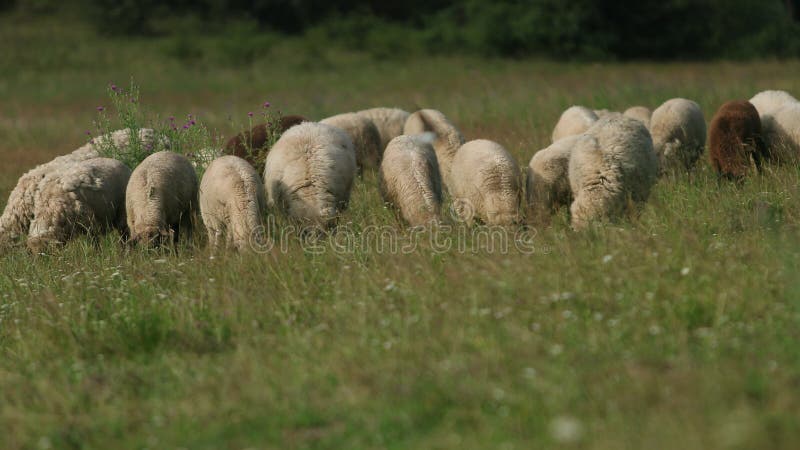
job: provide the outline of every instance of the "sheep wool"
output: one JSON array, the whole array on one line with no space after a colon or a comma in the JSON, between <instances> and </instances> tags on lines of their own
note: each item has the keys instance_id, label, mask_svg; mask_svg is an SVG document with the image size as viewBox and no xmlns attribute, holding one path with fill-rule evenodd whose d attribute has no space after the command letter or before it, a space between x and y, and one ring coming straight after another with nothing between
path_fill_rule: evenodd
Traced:
<instances>
[{"instance_id":1,"label":"sheep wool","mask_svg":"<svg viewBox=\"0 0 800 450\"><path fill-rule=\"evenodd\" d=\"M456 153L465 141L461 133L440 111L431 109L423 109L411 114L405 124L402 134L409 135L418 135L430 132L434 133L435 137L433 144L434 149L444 185L449 192L452 182L450 173L452 163Z\"/></svg>"},{"instance_id":2,"label":"sheep wool","mask_svg":"<svg viewBox=\"0 0 800 450\"><path fill-rule=\"evenodd\" d=\"M15 243L28 233L30 224L33 218L36 194L44 177L51 172L65 169L73 164L79 163L99 156L98 148L103 146L105 140L111 139L116 147L122 149L129 145L130 139L130 129L122 129L96 138L91 142L66 155L59 156L48 162L35 167L20 177L15 187L10 194L6 206L0 219L0 242L9 243ZM139 129L140 140L146 145L154 146L155 133L150 129Z\"/></svg>"},{"instance_id":3,"label":"sheep wool","mask_svg":"<svg viewBox=\"0 0 800 450\"><path fill-rule=\"evenodd\" d=\"M251 245L260 245L264 239L264 231L262 219L266 206L266 200L263 184L258 174L248 162L236 156L228 155L214 160L205 171L199 189L199 204L202 219L208 234L209 241L215 248L219 246L221 238L224 238L227 246L242 251L252 248Z\"/></svg>"},{"instance_id":4,"label":"sheep wool","mask_svg":"<svg viewBox=\"0 0 800 450\"><path fill-rule=\"evenodd\" d=\"M593 124L598 120L598 116L594 111L582 106L572 106L562 113L552 133L552 142L555 142L565 137L580 134L586 131Z\"/></svg>"},{"instance_id":5,"label":"sheep wool","mask_svg":"<svg viewBox=\"0 0 800 450\"><path fill-rule=\"evenodd\" d=\"M131 172L129 168L117 160L108 158L93 158L78 164L73 164L48 173L43 179L36 194L33 218L31 222L27 243L30 250L37 253L51 246L65 243L75 235L82 233L103 233L113 227L125 232L125 191Z\"/></svg>"},{"instance_id":6,"label":"sheep wool","mask_svg":"<svg viewBox=\"0 0 800 450\"><path fill-rule=\"evenodd\" d=\"M409 112L396 108L377 107L356 112L374 122L380 136L380 151L382 152L392 139L402 134L404 125L409 116Z\"/></svg>"},{"instance_id":7,"label":"sheep wool","mask_svg":"<svg viewBox=\"0 0 800 450\"><path fill-rule=\"evenodd\" d=\"M528 208L535 220L544 221L560 207L568 205L571 201L571 191L568 172L570 158L573 148L582 136L574 135L559 140L548 147L539 151L531 158L527 170L527 182L526 187Z\"/></svg>"},{"instance_id":8,"label":"sheep wool","mask_svg":"<svg viewBox=\"0 0 800 450\"><path fill-rule=\"evenodd\" d=\"M471 224L476 218L488 225L510 225L521 221L520 206L522 193L521 188L520 171L517 163L507 150L497 143L487 140L476 140L465 143L456 153L452 166L452 186L453 208L457 218Z\"/></svg>"},{"instance_id":9,"label":"sheep wool","mask_svg":"<svg viewBox=\"0 0 800 450\"><path fill-rule=\"evenodd\" d=\"M796 103L799 101L786 91L778 90L766 90L757 94L750 99L750 103L754 106L758 113L762 118L778 110L788 104Z\"/></svg>"},{"instance_id":10,"label":"sheep wool","mask_svg":"<svg viewBox=\"0 0 800 450\"><path fill-rule=\"evenodd\" d=\"M384 147L381 146L381 138L377 128L371 120L362 115L355 113L344 113L321 120L320 123L326 124L338 127L345 131L350 137L353 142L356 153L356 160L357 166L363 170L365 168L376 168L379 166Z\"/></svg>"},{"instance_id":11,"label":"sheep wool","mask_svg":"<svg viewBox=\"0 0 800 450\"><path fill-rule=\"evenodd\" d=\"M309 224L315 227L328 227L334 224L340 212L346 208L356 172L355 150L352 141L346 133L339 128L324 124L307 122L292 128L284 133L267 156L264 173L264 177L268 206L280 210L292 219Z\"/></svg>"},{"instance_id":12,"label":"sheep wool","mask_svg":"<svg viewBox=\"0 0 800 450\"><path fill-rule=\"evenodd\" d=\"M702 111L696 102L680 98L676 98L667 101L653 112L650 122L650 127L654 148L660 163L660 169L662 173L678 170L688 170L693 167L704 151L707 131Z\"/></svg>"},{"instance_id":13,"label":"sheep wool","mask_svg":"<svg viewBox=\"0 0 800 450\"><path fill-rule=\"evenodd\" d=\"M441 180L436 156L431 143L420 136L399 136L392 140L385 150L379 173L380 192L384 201L398 210L400 217L412 226L420 226L436 222L440 217L442 201Z\"/></svg>"},{"instance_id":14,"label":"sheep wool","mask_svg":"<svg viewBox=\"0 0 800 450\"><path fill-rule=\"evenodd\" d=\"M748 174L753 164L759 170L762 159L766 156L766 150L761 137L761 123L758 112L750 102L741 100L728 101L720 107L711 121L709 133L709 154L712 166L719 175L731 179L739 179Z\"/></svg>"},{"instance_id":15,"label":"sheep wool","mask_svg":"<svg viewBox=\"0 0 800 450\"><path fill-rule=\"evenodd\" d=\"M182 155L168 151L161 151L148 156L133 172L127 185L125 202L126 206L127 222L133 242L151 245L177 241L180 233L191 233L193 215L197 206L198 184L196 173L190 161Z\"/></svg>"},{"instance_id":16,"label":"sheep wool","mask_svg":"<svg viewBox=\"0 0 800 450\"><path fill-rule=\"evenodd\" d=\"M649 128L652 114L652 112L649 108L642 106L633 106L624 111L623 115L636 119L644 123L647 128Z\"/></svg>"},{"instance_id":17,"label":"sheep wool","mask_svg":"<svg viewBox=\"0 0 800 450\"><path fill-rule=\"evenodd\" d=\"M762 121L762 131L768 150L770 160L777 163L797 163L800 158L800 102L788 103L777 110L761 117Z\"/></svg>"},{"instance_id":18,"label":"sheep wool","mask_svg":"<svg viewBox=\"0 0 800 450\"><path fill-rule=\"evenodd\" d=\"M646 201L657 178L658 166L650 134L640 121L621 115L616 115L601 119L576 141L569 163L568 171L573 200L570 210L572 227L577 230L584 229L591 223L596 221L617 219L625 213L629 204L639 207Z\"/></svg>"}]
</instances>

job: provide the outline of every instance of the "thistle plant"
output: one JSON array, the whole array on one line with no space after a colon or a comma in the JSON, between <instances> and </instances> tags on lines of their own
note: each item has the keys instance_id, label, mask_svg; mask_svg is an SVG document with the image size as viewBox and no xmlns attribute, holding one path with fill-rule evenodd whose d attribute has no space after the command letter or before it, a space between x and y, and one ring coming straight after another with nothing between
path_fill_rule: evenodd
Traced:
<instances>
[{"instance_id":1,"label":"thistle plant","mask_svg":"<svg viewBox=\"0 0 800 450\"><path fill-rule=\"evenodd\" d=\"M262 111L257 116L263 117L263 123L254 124L254 118L256 115L253 111L247 113L248 118L247 129L243 131L238 135L242 137L239 143L242 148L238 149L240 154L244 154L246 159L253 162L253 165L258 169L264 166L267 154L269 150L277 141L280 137L283 131L282 122L282 115L280 111L271 108L271 103L267 101L262 104Z\"/></svg>"},{"instance_id":2,"label":"thistle plant","mask_svg":"<svg viewBox=\"0 0 800 450\"><path fill-rule=\"evenodd\" d=\"M198 117L188 114L186 120L179 124L173 115L166 120L154 119L140 103L139 88L132 80L130 86L127 90L111 83L107 89L113 115L105 106L97 106L98 116L94 123L100 137L92 137L91 132L86 131L90 138L89 142L93 144L101 156L117 159L133 169L150 154L160 151L167 150L182 154L191 160L200 176L207 165L218 155L216 143L208 128ZM115 130L120 128L129 130L127 142L106 138ZM152 136L147 136L140 132L144 129L152 129Z\"/></svg>"}]
</instances>

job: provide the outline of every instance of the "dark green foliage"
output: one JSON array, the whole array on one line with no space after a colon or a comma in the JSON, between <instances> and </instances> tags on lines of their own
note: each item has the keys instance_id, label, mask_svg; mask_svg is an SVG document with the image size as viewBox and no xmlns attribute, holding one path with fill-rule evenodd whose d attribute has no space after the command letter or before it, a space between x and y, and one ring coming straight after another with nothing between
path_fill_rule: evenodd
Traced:
<instances>
[{"instance_id":1,"label":"dark green foliage","mask_svg":"<svg viewBox=\"0 0 800 450\"><path fill-rule=\"evenodd\" d=\"M257 39L261 31L268 30L315 39L324 38L326 46L332 43L369 52L378 57L418 53L466 53L508 57L543 56L561 59L693 59L713 57L738 58L773 56L792 57L800 55L800 26L798 0L462 0L411 0L403 2L388 2L373 0L208 0L160 2L153 0L84 0L88 17L98 31L108 34L178 34L180 29L169 24L191 18L196 19L202 32L212 31L223 36L242 31L229 29L228 24L243 21L257 25L245 40L236 36L223 44L231 44L232 62L247 62L258 56L268 44ZM198 59L202 56L181 36L169 50L182 60ZM50 0L18 0L20 9L37 12L48 11L41 5L54 5ZM0 10L12 2L0 0Z\"/></svg>"}]
</instances>

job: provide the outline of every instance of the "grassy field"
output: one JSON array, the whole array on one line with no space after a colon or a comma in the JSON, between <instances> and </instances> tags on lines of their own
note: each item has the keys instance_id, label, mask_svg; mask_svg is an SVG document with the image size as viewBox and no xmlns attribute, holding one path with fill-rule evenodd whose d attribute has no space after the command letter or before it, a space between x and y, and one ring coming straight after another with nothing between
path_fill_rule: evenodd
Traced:
<instances>
[{"instance_id":1,"label":"grassy field","mask_svg":"<svg viewBox=\"0 0 800 450\"><path fill-rule=\"evenodd\" d=\"M312 251L295 242L260 255L212 254L200 239L174 253L125 251L110 237L97 244L79 239L51 256L34 256L20 249L0 256L0 448L117 448L546 449L800 449L800 169L774 166L740 186L718 184L705 159L694 174L660 180L641 218L579 234L570 231L564 210L549 228L535 230L533 252L486 250L467 237L466 249L437 250L423 239L412 252L390 252L362 246L335 252L336 235ZM213 51L194 63L174 59L175 43L167 40L98 40L78 25L3 19L0 30L0 206L22 172L82 144L109 82L127 83L133 76L142 89L142 101L163 116L197 114L220 135L228 135L267 99L283 111L313 118L379 105L440 108L468 137L498 140L525 165L534 152L546 146L559 113L572 103L619 110L637 104L654 107L670 97L687 97L700 102L708 120L721 102L773 87L800 94L799 62L648 64L582 64L453 58L377 61L358 54L328 53L301 43L279 43L251 65L231 65ZM351 207L342 220L357 239L368 225L402 228L381 203L373 173L355 184Z\"/></svg>"}]
</instances>

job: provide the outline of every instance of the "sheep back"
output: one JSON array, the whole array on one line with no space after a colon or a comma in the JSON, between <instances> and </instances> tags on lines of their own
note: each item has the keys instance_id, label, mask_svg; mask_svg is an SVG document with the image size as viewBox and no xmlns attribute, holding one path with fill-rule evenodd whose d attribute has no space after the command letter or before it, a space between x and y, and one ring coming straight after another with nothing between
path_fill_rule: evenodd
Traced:
<instances>
[{"instance_id":1,"label":"sheep back","mask_svg":"<svg viewBox=\"0 0 800 450\"><path fill-rule=\"evenodd\" d=\"M379 166L384 147L381 146L381 138L377 128L373 122L365 116L354 113L344 113L324 119L319 123L327 124L338 127L345 131L349 136L353 142L356 153L356 163L359 168L376 168Z\"/></svg>"},{"instance_id":2,"label":"sheep back","mask_svg":"<svg viewBox=\"0 0 800 450\"><path fill-rule=\"evenodd\" d=\"M565 137L580 134L586 131L592 124L598 120L598 116L594 111L582 106L572 106L563 112L554 128L552 135L552 142L555 142Z\"/></svg>"},{"instance_id":3,"label":"sheep back","mask_svg":"<svg viewBox=\"0 0 800 450\"><path fill-rule=\"evenodd\" d=\"M419 226L437 221L441 214L442 195L441 180L436 155L430 143L418 136L398 136L390 142L385 151L379 174L379 185L383 200L398 210L402 218L412 226Z\"/></svg>"},{"instance_id":4,"label":"sheep back","mask_svg":"<svg viewBox=\"0 0 800 450\"><path fill-rule=\"evenodd\" d=\"M404 126L403 135L417 135L431 132L435 134L433 145L444 185L449 191L451 183L450 175L452 162L456 153L465 141L460 131L440 111L431 109L424 109L415 112L409 116Z\"/></svg>"},{"instance_id":5,"label":"sheep back","mask_svg":"<svg viewBox=\"0 0 800 450\"><path fill-rule=\"evenodd\" d=\"M624 111L623 115L641 121L649 130L652 112L649 108L642 106L633 106Z\"/></svg>"},{"instance_id":6,"label":"sheep back","mask_svg":"<svg viewBox=\"0 0 800 450\"><path fill-rule=\"evenodd\" d=\"M712 119L709 132L709 154L712 166L719 175L729 178L742 178L751 170L751 156L757 168L767 153L761 137L761 123L758 112L750 102L742 100L736 100L727 102L721 106Z\"/></svg>"},{"instance_id":7,"label":"sheep back","mask_svg":"<svg viewBox=\"0 0 800 450\"><path fill-rule=\"evenodd\" d=\"M477 218L489 225L508 225L520 221L521 185L519 166L507 150L497 143L487 140L474 140L464 144L455 155L452 166L452 185L453 209L459 219L468 223Z\"/></svg>"},{"instance_id":8,"label":"sheep back","mask_svg":"<svg viewBox=\"0 0 800 450\"><path fill-rule=\"evenodd\" d=\"M704 151L707 130L702 111L696 102L680 98L676 98L667 101L653 112L650 122L650 130L655 151L659 159L661 172L666 172L678 170L688 170L693 167Z\"/></svg>"},{"instance_id":9,"label":"sheep back","mask_svg":"<svg viewBox=\"0 0 800 450\"><path fill-rule=\"evenodd\" d=\"M403 134L403 128L406 121L409 116L409 112L396 108L378 107L359 111L356 113L370 119L376 127L380 136L380 151L382 152L393 138Z\"/></svg>"},{"instance_id":10,"label":"sheep back","mask_svg":"<svg viewBox=\"0 0 800 450\"><path fill-rule=\"evenodd\" d=\"M291 218L317 226L327 227L333 225L338 215L347 205L356 171L355 152L352 141L346 133L339 128L324 124L307 122L292 128L284 133L267 156L264 173L267 201L270 208L276 208Z\"/></svg>"},{"instance_id":11,"label":"sheep back","mask_svg":"<svg viewBox=\"0 0 800 450\"><path fill-rule=\"evenodd\" d=\"M526 186L528 207L534 218L541 221L557 210L560 206L567 205L571 202L571 192L568 173L570 156L573 148L582 135L575 135L566 137L557 141L548 147L537 152L531 159L527 168L527 181Z\"/></svg>"},{"instance_id":12,"label":"sheep back","mask_svg":"<svg viewBox=\"0 0 800 450\"><path fill-rule=\"evenodd\" d=\"M182 155L168 151L161 151L147 157L132 173L126 189L126 207L127 221L132 241L147 244L158 244L170 240L177 240L179 232L191 232L192 217L197 205L198 183L195 171L189 160Z\"/></svg>"},{"instance_id":13,"label":"sheep back","mask_svg":"<svg viewBox=\"0 0 800 450\"><path fill-rule=\"evenodd\" d=\"M205 171L199 189L199 203L201 216L207 230L210 243L216 248L219 244L219 239L224 236L226 244L241 251L250 248L250 244L260 244L263 240L262 216L266 208L266 199L262 182L257 172L246 160L229 154L214 160Z\"/></svg>"}]
</instances>

